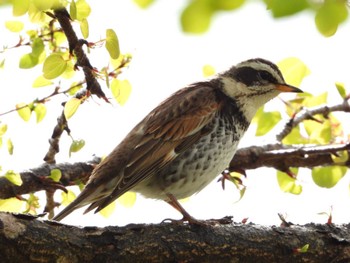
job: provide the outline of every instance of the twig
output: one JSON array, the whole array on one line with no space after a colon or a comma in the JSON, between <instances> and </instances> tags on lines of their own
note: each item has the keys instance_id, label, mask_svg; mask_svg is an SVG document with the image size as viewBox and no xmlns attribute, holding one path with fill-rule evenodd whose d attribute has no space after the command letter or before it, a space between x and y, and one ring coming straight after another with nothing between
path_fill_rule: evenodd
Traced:
<instances>
[{"instance_id":1,"label":"twig","mask_svg":"<svg viewBox=\"0 0 350 263\"><path fill-rule=\"evenodd\" d=\"M281 131L276 135L276 139L279 143L280 142L291 132L293 128L300 124L303 121L309 119L318 114L322 114L322 115L326 116L330 113L339 111L344 112L350 112L350 107L349 103L347 99L346 99L340 104L338 104L333 106L329 106L325 105L316 107L310 109L304 108L288 121Z\"/></svg>"}]
</instances>

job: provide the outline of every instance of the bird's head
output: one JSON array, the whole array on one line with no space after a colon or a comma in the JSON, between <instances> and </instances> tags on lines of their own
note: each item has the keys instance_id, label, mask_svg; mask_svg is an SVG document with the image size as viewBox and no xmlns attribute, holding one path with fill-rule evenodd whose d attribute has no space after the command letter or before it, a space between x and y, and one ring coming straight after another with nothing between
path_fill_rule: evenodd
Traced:
<instances>
[{"instance_id":1,"label":"bird's head","mask_svg":"<svg viewBox=\"0 0 350 263\"><path fill-rule=\"evenodd\" d=\"M299 89L286 83L281 72L275 64L269 61L259 58L244 61L240 63L219 75L222 81L222 88L224 93L236 101L242 107L247 119L251 119L255 114L258 108L282 92L303 92Z\"/></svg>"}]
</instances>

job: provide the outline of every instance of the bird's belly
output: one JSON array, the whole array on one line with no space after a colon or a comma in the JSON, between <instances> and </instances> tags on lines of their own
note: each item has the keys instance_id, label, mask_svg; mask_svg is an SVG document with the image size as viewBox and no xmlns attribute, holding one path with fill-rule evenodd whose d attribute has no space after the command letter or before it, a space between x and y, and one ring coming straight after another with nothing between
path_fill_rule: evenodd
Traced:
<instances>
[{"instance_id":1,"label":"bird's belly","mask_svg":"<svg viewBox=\"0 0 350 263\"><path fill-rule=\"evenodd\" d=\"M218 176L228 165L236 151L240 139L244 131L240 132L230 130L220 129L213 133L209 134L203 137L196 143L177 157L171 164L164 169L160 171L134 190L149 198L162 199L167 199L166 194L170 193L178 199L186 198L200 191Z\"/></svg>"}]
</instances>

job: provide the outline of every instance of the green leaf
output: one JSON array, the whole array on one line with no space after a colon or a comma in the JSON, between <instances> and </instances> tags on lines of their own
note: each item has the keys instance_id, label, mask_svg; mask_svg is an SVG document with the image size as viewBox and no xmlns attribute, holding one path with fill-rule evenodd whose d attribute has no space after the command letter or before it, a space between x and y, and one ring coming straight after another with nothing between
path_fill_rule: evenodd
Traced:
<instances>
[{"instance_id":1,"label":"green leaf","mask_svg":"<svg viewBox=\"0 0 350 263\"><path fill-rule=\"evenodd\" d=\"M76 195L70 190L68 190L67 193L63 192L61 194L62 201L61 202L62 205L65 206L69 205L72 201L76 199Z\"/></svg>"},{"instance_id":2,"label":"green leaf","mask_svg":"<svg viewBox=\"0 0 350 263\"><path fill-rule=\"evenodd\" d=\"M298 252L301 253L306 253L309 249L309 244L305 244L304 246L298 249Z\"/></svg>"},{"instance_id":3,"label":"green leaf","mask_svg":"<svg viewBox=\"0 0 350 263\"><path fill-rule=\"evenodd\" d=\"M71 145L69 151L69 157L71 157L71 153L80 151L84 146L85 145L85 141L81 139L82 140L74 140Z\"/></svg>"},{"instance_id":4,"label":"green leaf","mask_svg":"<svg viewBox=\"0 0 350 263\"><path fill-rule=\"evenodd\" d=\"M76 20L77 16L77 9L75 1L73 1L75 0L71 1L70 6L70 17L73 19L71 20Z\"/></svg>"},{"instance_id":5,"label":"green leaf","mask_svg":"<svg viewBox=\"0 0 350 263\"><path fill-rule=\"evenodd\" d=\"M184 10L181 15L181 25L183 31L189 33L200 34L204 33L209 29L211 21L212 16L214 11L211 5L210 5L205 1L197 0L193 0Z\"/></svg>"},{"instance_id":6,"label":"green leaf","mask_svg":"<svg viewBox=\"0 0 350 263\"><path fill-rule=\"evenodd\" d=\"M3 136L6 132L8 127L7 124L1 124L0 122L0 136Z\"/></svg>"},{"instance_id":7,"label":"green leaf","mask_svg":"<svg viewBox=\"0 0 350 263\"><path fill-rule=\"evenodd\" d=\"M8 139L7 141L7 145L8 153L11 155L13 155L14 147L13 143L11 139Z\"/></svg>"},{"instance_id":8,"label":"green leaf","mask_svg":"<svg viewBox=\"0 0 350 263\"><path fill-rule=\"evenodd\" d=\"M31 116L31 112L32 112L28 105L24 103L20 103L16 105L17 112L21 118L25 121L29 121L29 120Z\"/></svg>"},{"instance_id":9,"label":"green leaf","mask_svg":"<svg viewBox=\"0 0 350 263\"><path fill-rule=\"evenodd\" d=\"M32 49L32 53L31 54L35 57L39 58L39 57L42 53L43 52L45 47L42 39L38 37L34 39L31 45Z\"/></svg>"},{"instance_id":10,"label":"green leaf","mask_svg":"<svg viewBox=\"0 0 350 263\"><path fill-rule=\"evenodd\" d=\"M308 108L318 106L322 104L326 104L327 102L328 96L328 92L325 92L317 96L309 94L311 95L306 97L305 98L303 101L303 106L308 107Z\"/></svg>"},{"instance_id":11,"label":"green leaf","mask_svg":"<svg viewBox=\"0 0 350 263\"><path fill-rule=\"evenodd\" d=\"M136 193L134 192L126 192L126 193L122 195L122 196L118 198L118 202L125 207L130 207L134 206L134 205L136 201Z\"/></svg>"},{"instance_id":12,"label":"green leaf","mask_svg":"<svg viewBox=\"0 0 350 263\"><path fill-rule=\"evenodd\" d=\"M264 0L267 6L267 8L271 10L274 17L280 17L289 16L299 12L308 8L309 4L307 0L295 0L291 1L279 0Z\"/></svg>"},{"instance_id":13,"label":"green leaf","mask_svg":"<svg viewBox=\"0 0 350 263\"><path fill-rule=\"evenodd\" d=\"M45 11L49 9L53 6L54 0L32 0L32 2L38 10L43 11Z\"/></svg>"},{"instance_id":14,"label":"green leaf","mask_svg":"<svg viewBox=\"0 0 350 263\"><path fill-rule=\"evenodd\" d=\"M62 174L60 170L58 169L52 169L50 173L50 176L49 177L55 182L59 182L61 178Z\"/></svg>"},{"instance_id":15,"label":"green leaf","mask_svg":"<svg viewBox=\"0 0 350 263\"><path fill-rule=\"evenodd\" d=\"M130 95L131 91L131 85L128 80L123 80L113 79L111 83L110 88L114 97L119 104L123 106L126 102Z\"/></svg>"},{"instance_id":16,"label":"green leaf","mask_svg":"<svg viewBox=\"0 0 350 263\"><path fill-rule=\"evenodd\" d=\"M245 0L213 0L212 3L215 9L219 10L223 10L228 11L236 9L242 6L245 2Z\"/></svg>"},{"instance_id":17,"label":"green leaf","mask_svg":"<svg viewBox=\"0 0 350 263\"><path fill-rule=\"evenodd\" d=\"M346 91L344 84L345 83L336 82L335 85L340 96L344 99L346 99L347 96Z\"/></svg>"},{"instance_id":18,"label":"green leaf","mask_svg":"<svg viewBox=\"0 0 350 263\"><path fill-rule=\"evenodd\" d=\"M80 23L80 29L82 34L85 39L87 39L89 35L89 25L87 19L83 19Z\"/></svg>"},{"instance_id":19,"label":"green leaf","mask_svg":"<svg viewBox=\"0 0 350 263\"><path fill-rule=\"evenodd\" d=\"M262 108L258 110L258 111L255 118L254 119L254 123L255 121L257 125L256 136L260 136L264 135L270 131L281 119L281 115L280 112L277 111L273 112L267 112L263 111L263 108Z\"/></svg>"},{"instance_id":20,"label":"green leaf","mask_svg":"<svg viewBox=\"0 0 350 263\"><path fill-rule=\"evenodd\" d=\"M47 79L42 76L40 76L36 78L33 83L32 86L34 88L42 87L52 85L53 83L53 82Z\"/></svg>"},{"instance_id":21,"label":"green leaf","mask_svg":"<svg viewBox=\"0 0 350 263\"><path fill-rule=\"evenodd\" d=\"M104 208L99 212L99 214L106 218L110 217L113 213L115 211L116 203L115 201L113 202Z\"/></svg>"},{"instance_id":22,"label":"green leaf","mask_svg":"<svg viewBox=\"0 0 350 263\"><path fill-rule=\"evenodd\" d=\"M292 194L299 195L302 191L302 186L296 183L296 179L293 178L287 174L283 172L279 171L277 171L277 180L281 190L284 192L287 192ZM297 168L293 168L291 169L294 174L296 174L298 173L298 169Z\"/></svg>"},{"instance_id":23,"label":"green leaf","mask_svg":"<svg viewBox=\"0 0 350 263\"><path fill-rule=\"evenodd\" d=\"M322 124L315 121L309 120L305 120L304 123L305 130L307 131L310 140L309 143L317 144L321 144L324 145L330 143L330 142L332 138L332 126L330 121L328 120L323 120ZM316 118L318 117L317 115Z\"/></svg>"},{"instance_id":24,"label":"green leaf","mask_svg":"<svg viewBox=\"0 0 350 263\"><path fill-rule=\"evenodd\" d=\"M292 130L282 141L282 143L288 145L299 144L303 144L308 143L308 139L304 138L301 134L300 132L300 128L301 127L297 126L292 129Z\"/></svg>"},{"instance_id":25,"label":"green leaf","mask_svg":"<svg viewBox=\"0 0 350 263\"><path fill-rule=\"evenodd\" d=\"M282 73L286 82L287 83L294 86L299 86L304 78L310 74L310 70L309 69L300 59L293 57L288 58L284 59L278 63L278 66Z\"/></svg>"},{"instance_id":26,"label":"green leaf","mask_svg":"<svg viewBox=\"0 0 350 263\"><path fill-rule=\"evenodd\" d=\"M22 207L24 202L15 197L7 199L0 199L0 211L16 213L21 212Z\"/></svg>"},{"instance_id":27,"label":"green leaf","mask_svg":"<svg viewBox=\"0 0 350 263\"><path fill-rule=\"evenodd\" d=\"M317 12L315 17L315 21L317 28L321 34L327 37L331 36L335 34L340 23L344 22L348 15L347 2L345 1L329 0L325 0L320 8Z\"/></svg>"},{"instance_id":28,"label":"green leaf","mask_svg":"<svg viewBox=\"0 0 350 263\"><path fill-rule=\"evenodd\" d=\"M12 170L10 170L6 172L5 177L8 180L13 184L17 186L21 186L23 182L19 173L16 173Z\"/></svg>"},{"instance_id":29,"label":"green leaf","mask_svg":"<svg viewBox=\"0 0 350 263\"><path fill-rule=\"evenodd\" d=\"M132 1L140 7L140 8L144 8L144 9L149 7L154 1L155 0L134 0Z\"/></svg>"},{"instance_id":30,"label":"green leaf","mask_svg":"<svg viewBox=\"0 0 350 263\"><path fill-rule=\"evenodd\" d=\"M90 14L91 13L91 9L88 3L84 0L77 0L76 3L76 9L77 13L76 14L76 18L78 21L82 21L82 20L87 18Z\"/></svg>"},{"instance_id":31,"label":"green leaf","mask_svg":"<svg viewBox=\"0 0 350 263\"><path fill-rule=\"evenodd\" d=\"M209 77L215 74L215 68L213 66L209 65L204 65L202 69L203 75L205 77Z\"/></svg>"},{"instance_id":32,"label":"green leaf","mask_svg":"<svg viewBox=\"0 0 350 263\"><path fill-rule=\"evenodd\" d=\"M32 68L38 64L38 57L35 56L31 53L27 53L29 54L25 54L20 58L19 67L22 69L27 69Z\"/></svg>"},{"instance_id":33,"label":"green leaf","mask_svg":"<svg viewBox=\"0 0 350 263\"><path fill-rule=\"evenodd\" d=\"M327 188L331 188L335 186L344 175L346 174L347 168L342 166L329 166L327 167L316 167L312 169L312 177L315 184L321 187Z\"/></svg>"},{"instance_id":34,"label":"green leaf","mask_svg":"<svg viewBox=\"0 0 350 263\"><path fill-rule=\"evenodd\" d=\"M60 54L54 53L47 57L43 65L43 76L47 79L53 79L61 75L65 70L67 66L67 62L64 59Z\"/></svg>"},{"instance_id":35,"label":"green leaf","mask_svg":"<svg viewBox=\"0 0 350 263\"><path fill-rule=\"evenodd\" d=\"M110 56L112 59L116 59L119 57L120 53L119 41L117 36L113 29L107 29L106 32L106 41L105 45L107 50L108 51Z\"/></svg>"},{"instance_id":36,"label":"green leaf","mask_svg":"<svg viewBox=\"0 0 350 263\"><path fill-rule=\"evenodd\" d=\"M64 114L66 118L67 119L71 118L75 113L81 104L81 100L77 98L71 98L71 99L67 101L64 107Z\"/></svg>"},{"instance_id":37,"label":"green leaf","mask_svg":"<svg viewBox=\"0 0 350 263\"><path fill-rule=\"evenodd\" d=\"M34 112L36 113L36 119L37 123L41 122L45 116L47 111L46 107L43 103L40 103L36 104L34 108Z\"/></svg>"},{"instance_id":38,"label":"green leaf","mask_svg":"<svg viewBox=\"0 0 350 263\"><path fill-rule=\"evenodd\" d=\"M24 24L22 22L18 21L6 21L5 23L5 27L12 32L16 32L15 33L22 31L24 27Z\"/></svg>"},{"instance_id":39,"label":"green leaf","mask_svg":"<svg viewBox=\"0 0 350 263\"><path fill-rule=\"evenodd\" d=\"M12 12L14 16L21 16L27 13L29 8L30 2L29 0L12 0L12 4L13 8Z\"/></svg>"}]
</instances>

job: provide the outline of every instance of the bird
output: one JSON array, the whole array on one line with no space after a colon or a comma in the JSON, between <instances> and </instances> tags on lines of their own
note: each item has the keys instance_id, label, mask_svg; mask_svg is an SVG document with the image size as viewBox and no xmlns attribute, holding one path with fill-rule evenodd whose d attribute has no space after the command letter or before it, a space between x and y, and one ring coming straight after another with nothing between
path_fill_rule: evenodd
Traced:
<instances>
[{"instance_id":1,"label":"bird","mask_svg":"<svg viewBox=\"0 0 350 263\"><path fill-rule=\"evenodd\" d=\"M227 168L237 149L238 144L248 127L257 110L263 105L283 92L303 92L300 89L286 83L277 65L265 59L255 58L243 61L232 67L207 79L191 84L179 90L161 103L133 128L121 142L94 169L86 185L76 199L55 216L53 220L59 221L75 210L88 205L84 214L93 210L97 213L125 193L132 190L148 198L163 200L167 202L182 214L182 221L196 224L198 220L191 216L182 206L178 200L192 196L203 189Z\"/></svg>"}]
</instances>

